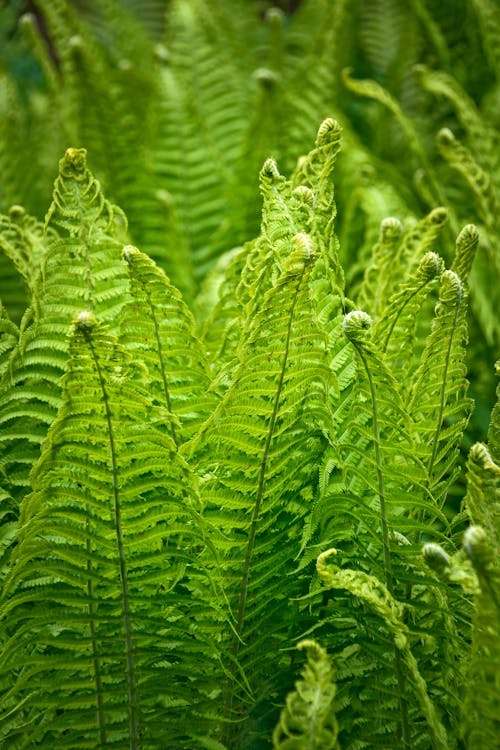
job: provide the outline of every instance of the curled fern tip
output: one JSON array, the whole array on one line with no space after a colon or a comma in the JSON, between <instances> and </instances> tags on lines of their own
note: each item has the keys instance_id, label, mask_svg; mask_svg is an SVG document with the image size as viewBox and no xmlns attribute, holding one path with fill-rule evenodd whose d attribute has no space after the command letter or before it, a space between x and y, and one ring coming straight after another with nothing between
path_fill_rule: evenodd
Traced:
<instances>
[{"instance_id":1,"label":"curled fern tip","mask_svg":"<svg viewBox=\"0 0 500 750\"><path fill-rule=\"evenodd\" d=\"M79 313L75 321L75 327L79 330L83 332L88 332L94 328L97 324L97 320L94 314L90 311L85 310Z\"/></svg>"},{"instance_id":2,"label":"curled fern tip","mask_svg":"<svg viewBox=\"0 0 500 750\"><path fill-rule=\"evenodd\" d=\"M86 149L80 148L68 148L63 158L60 162L60 167L61 175L68 177L74 176L75 173L83 173L86 167L86 157L87 153Z\"/></svg>"},{"instance_id":3,"label":"curled fern tip","mask_svg":"<svg viewBox=\"0 0 500 750\"><path fill-rule=\"evenodd\" d=\"M435 572L439 575L443 575L450 566L451 560L448 554L444 551L440 545L433 543L428 543L423 546L422 554L427 565Z\"/></svg>"},{"instance_id":4,"label":"curled fern tip","mask_svg":"<svg viewBox=\"0 0 500 750\"><path fill-rule=\"evenodd\" d=\"M351 341L360 341L364 339L372 324L372 318L364 311L355 310L345 315L342 326L345 334Z\"/></svg>"}]
</instances>

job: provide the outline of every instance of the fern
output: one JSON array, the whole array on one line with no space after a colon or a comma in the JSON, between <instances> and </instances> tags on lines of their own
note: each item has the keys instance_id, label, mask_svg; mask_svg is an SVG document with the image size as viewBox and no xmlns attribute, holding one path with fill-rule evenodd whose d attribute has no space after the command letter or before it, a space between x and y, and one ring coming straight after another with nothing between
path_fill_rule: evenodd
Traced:
<instances>
[{"instance_id":1,"label":"fern","mask_svg":"<svg viewBox=\"0 0 500 750\"><path fill-rule=\"evenodd\" d=\"M411 748L495 747L498 730L498 412L492 368L499 337L496 302L498 218L499 12L492 0L385 0L283 3L198 0L70 2L15 2L0 10L0 204L0 516L0 736L5 747L113 747L230 750L278 747ZM294 688L298 668L297 643L307 650L307 664Z\"/></svg>"},{"instance_id":2,"label":"fern","mask_svg":"<svg viewBox=\"0 0 500 750\"><path fill-rule=\"evenodd\" d=\"M74 316L82 306L87 305L109 322L115 317L125 298L127 282L120 254L121 243L112 236L122 236L123 224L121 216L104 198L97 182L86 168L85 150L69 149L60 164L60 174L55 184L54 198L47 215L47 231L44 238L37 223L27 218L15 224L20 212L14 212L6 230L4 242L9 253L20 269L32 293L32 304L24 320L17 345L10 355L8 369L3 376L3 396L0 415L2 426L3 464L8 476L8 491L20 497L26 490L30 468L60 403L60 379L64 371L67 352L66 334ZM115 214L120 217L114 225Z\"/></svg>"},{"instance_id":3,"label":"fern","mask_svg":"<svg viewBox=\"0 0 500 750\"><path fill-rule=\"evenodd\" d=\"M128 266L131 282L130 293L133 299L121 309L121 341L128 350L148 367L151 390L157 402L169 411L171 436L177 447L181 446L212 411L216 399L209 395L210 378L204 353L194 332L194 322L178 291L169 284L169 280L151 261L148 257L132 246L125 246L123 254Z\"/></svg>"},{"instance_id":4,"label":"fern","mask_svg":"<svg viewBox=\"0 0 500 750\"><path fill-rule=\"evenodd\" d=\"M297 645L297 649L306 649L308 660L302 672L303 679L296 683L296 691L287 697L287 707L281 712L280 721L273 734L273 747L277 750L294 750L322 748L332 750L338 746L337 741L338 728L334 713L335 686L333 682L333 670L325 650L314 641L305 639Z\"/></svg>"},{"instance_id":5,"label":"fern","mask_svg":"<svg viewBox=\"0 0 500 750\"><path fill-rule=\"evenodd\" d=\"M221 530L217 545L225 555L222 566L232 623L232 633L227 646L229 661L225 699L229 713L250 697L260 700L266 683L266 693L273 689L273 668L268 659L262 660L261 655L269 653L269 639L282 642L291 624L293 609L289 601L292 589L284 600L280 594L281 580L277 572L287 559L297 554L295 529L299 528L313 493L313 479L308 471L297 470L303 454L320 456L324 445L321 427L328 414L320 417L327 404L329 372L325 355L325 338L315 325L310 301L309 280L315 260L315 251L306 235L297 235L290 247L290 254L272 287L264 294L262 303L239 355L239 362L231 387L195 441L201 471L209 477L203 486L202 497L208 516ZM242 422L246 414L252 414L252 426ZM226 510L231 510L234 521L227 517ZM307 337L302 334L305 325L309 330ZM240 685L248 683L242 695Z\"/></svg>"},{"instance_id":6,"label":"fern","mask_svg":"<svg viewBox=\"0 0 500 750\"><path fill-rule=\"evenodd\" d=\"M175 715L181 715L190 701L182 686L182 649L196 654L196 640L178 624L181 604L174 593L192 560L187 552L192 521L197 511L196 495L186 467L160 422L161 416L145 393L141 367L134 364L90 312L80 313L73 331L61 408L44 445L42 455L32 477L33 491L22 504L18 544L5 585L2 618L6 642L1 662L3 675L11 675L2 703L4 741L15 747L27 747L41 741L54 747L95 747L113 743L152 748L175 740L182 746L185 729L176 727ZM170 664L177 663L177 678L173 678ZM50 675L57 676L49 688Z\"/></svg>"},{"instance_id":7,"label":"fern","mask_svg":"<svg viewBox=\"0 0 500 750\"><path fill-rule=\"evenodd\" d=\"M427 693L425 682L419 672L418 667L409 647L408 640L408 632L404 623L398 606L387 589L376 579L361 572L336 569L332 566L328 566L324 561L336 550L329 550L321 555L318 559L318 572L326 585L335 588L345 588L355 595L363 599L384 621L393 637L396 653L400 653L413 685L417 699L428 723L430 739L434 748L448 749L448 744L445 730L436 714L433 704ZM409 745L409 736L405 734L403 729L403 745Z\"/></svg>"}]
</instances>

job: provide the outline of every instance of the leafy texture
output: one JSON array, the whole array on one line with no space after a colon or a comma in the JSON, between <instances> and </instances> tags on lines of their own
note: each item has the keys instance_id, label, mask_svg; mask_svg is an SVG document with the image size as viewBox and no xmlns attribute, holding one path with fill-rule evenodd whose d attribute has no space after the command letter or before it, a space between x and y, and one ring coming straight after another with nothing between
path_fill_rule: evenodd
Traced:
<instances>
[{"instance_id":1,"label":"leafy texture","mask_svg":"<svg viewBox=\"0 0 500 750\"><path fill-rule=\"evenodd\" d=\"M187 554L189 531L197 507L188 472L143 387L141 368L133 365L106 330L98 326L92 313L80 313L72 334L62 404L32 477L33 491L24 501L18 543L5 584L2 618L6 647L2 661L2 674L10 674L10 686L4 693L2 727L16 747L29 747L39 742L56 747L94 747L116 743L134 747L158 747L175 737L182 744L174 719L188 702L182 686L182 644L193 658L197 649L186 628L179 628L180 600L173 594L192 558ZM177 666L176 677L171 673L174 662Z\"/></svg>"},{"instance_id":2,"label":"leafy texture","mask_svg":"<svg viewBox=\"0 0 500 750\"><path fill-rule=\"evenodd\" d=\"M498 516L499 416L493 367L500 339L498 312L500 12L494 0L307 0L277 4L239 0L98 0L82 3L19 0L0 7L0 540L0 743L7 748L107 747L245 750L275 746L470 750L498 745ZM305 641L308 661L297 684L297 644Z\"/></svg>"},{"instance_id":3,"label":"leafy texture","mask_svg":"<svg viewBox=\"0 0 500 750\"><path fill-rule=\"evenodd\" d=\"M314 640L304 640L297 645L298 649L307 649L307 662L302 672L303 679L296 683L296 690L287 697L287 705L281 714L280 721L273 734L274 748L281 750L319 749L332 750L338 747L337 740L338 728L334 713L335 686L333 680L333 670L327 654Z\"/></svg>"}]
</instances>

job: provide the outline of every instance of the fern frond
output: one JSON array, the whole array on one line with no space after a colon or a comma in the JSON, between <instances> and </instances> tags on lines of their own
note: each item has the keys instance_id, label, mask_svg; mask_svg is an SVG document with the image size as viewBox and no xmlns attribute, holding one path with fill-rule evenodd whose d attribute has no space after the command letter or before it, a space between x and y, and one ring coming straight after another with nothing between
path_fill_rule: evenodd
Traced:
<instances>
[{"instance_id":1,"label":"fern frond","mask_svg":"<svg viewBox=\"0 0 500 750\"><path fill-rule=\"evenodd\" d=\"M488 446L492 456L496 463L500 466L500 382L497 386L497 399L492 411L488 434ZM500 377L500 359L496 364L496 371L497 377Z\"/></svg>"},{"instance_id":2,"label":"fern frond","mask_svg":"<svg viewBox=\"0 0 500 750\"><path fill-rule=\"evenodd\" d=\"M408 403L408 409L415 419L413 430L418 454L427 470L428 488L434 502L440 507L444 505L448 488L456 476L459 446L470 414L472 403L467 397L468 382L464 365L464 349L467 338L466 312L467 306L467 291L454 271L445 271L442 276L438 302L433 322L420 363L415 375Z\"/></svg>"},{"instance_id":3,"label":"fern frond","mask_svg":"<svg viewBox=\"0 0 500 750\"><path fill-rule=\"evenodd\" d=\"M433 202L444 206L445 201L439 184L436 179L434 172L413 123L405 114L396 98L374 80L365 80L353 79L349 69L344 69L342 76L343 84L352 92L376 101L383 105L393 116L401 128L414 155L417 159L420 166L425 172L433 198Z\"/></svg>"},{"instance_id":4,"label":"fern frond","mask_svg":"<svg viewBox=\"0 0 500 750\"><path fill-rule=\"evenodd\" d=\"M467 465L467 493L465 499L466 510L472 524L482 528L487 537L488 543L494 552L498 553L500 546L500 468L492 458L487 448L479 443L473 445L469 453Z\"/></svg>"},{"instance_id":5,"label":"fern frond","mask_svg":"<svg viewBox=\"0 0 500 750\"><path fill-rule=\"evenodd\" d=\"M441 71L430 70L423 66L417 66L416 71L420 85L427 91L437 96L446 97L452 105L480 164L489 167L493 173L498 165L496 153L496 138L493 128L487 124L485 117L479 111L473 100L459 84L454 77Z\"/></svg>"},{"instance_id":6,"label":"fern frond","mask_svg":"<svg viewBox=\"0 0 500 750\"><path fill-rule=\"evenodd\" d=\"M0 295L12 312L14 319L20 320L24 311L29 304L37 303L35 299L39 284L44 257L50 240L54 240L56 236L54 230L46 233L42 223L27 214L22 206L15 205L10 208L8 217L0 217L0 246L15 267L18 274L17 283L10 277L10 289L4 288L8 279L3 279L0 288ZM16 289L20 298L12 311L12 299ZM21 311L16 314L16 308L21 307ZM24 293L20 294L21 288Z\"/></svg>"},{"instance_id":7,"label":"fern frond","mask_svg":"<svg viewBox=\"0 0 500 750\"><path fill-rule=\"evenodd\" d=\"M168 43L172 55L168 70L162 71L165 98L160 111L158 146L155 150L156 172L163 186L172 196L191 263L196 286L221 252L231 246L219 237L219 227L226 220L228 200L230 206L235 199L231 169L235 166L249 111L248 89L251 82L236 63L237 58L224 43L226 29L216 22L219 15L227 17L233 10L214 8L215 18L206 0L191 2L176 0L169 9L168 24ZM248 9L241 5L241 12L248 19ZM242 241L233 235L232 245Z\"/></svg>"},{"instance_id":8,"label":"fern frond","mask_svg":"<svg viewBox=\"0 0 500 750\"><path fill-rule=\"evenodd\" d=\"M282 710L279 722L273 733L273 750L336 750L339 746L337 741L338 727L334 711L335 686L333 669L327 653L316 641L307 639L296 644L299 650L306 649L307 661L302 671L302 679L296 683L294 692L289 693L286 700L286 707Z\"/></svg>"},{"instance_id":9,"label":"fern frond","mask_svg":"<svg viewBox=\"0 0 500 750\"><path fill-rule=\"evenodd\" d=\"M478 18L484 42L484 49L490 65L498 80L500 76L500 13L497 5L490 0L472 0L471 4Z\"/></svg>"},{"instance_id":10,"label":"fern frond","mask_svg":"<svg viewBox=\"0 0 500 750\"><path fill-rule=\"evenodd\" d=\"M61 407L32 475L33 493L23 501L16 552L5 585L1 615L5 635L0 665L4 683L10 674L10 686L2 698L4 742L13 747L100 747L111 742L136 748L184 747L188 731L184 714L192 709L192 686L187 685L188 661L204 653L188 617L189 607L196 613L196 598L181 589L187 584L186 573L203 541L194 481L162 424L163 412L155 407L146 392L142 367L136 366L90 311L79 314L72 333Z\"/></svg>"},{"instance_id":11,"label":"fern frond","mask_svg":"<svg viewBox=\"0 0 500 750\"><path fill-rule=\"evenodd\" d=\"M299 591L293 583L283 593L282 566L299 552L296 534L301 528L314 492L315 479L310 470L302 471L302 457L306 455L318 462L325 446L323 432L329 432L328 394L331 376L326 353L326 337L316 323L310 292L310 278L318 255L309 238L299 234L292 241L280 275L264 294L262 303L247 328L246 339L238 351L239 361L230 388L194 442L193 448L202 472L207 478L202 487L202 497L208 517L221 529L217 546L223 554L224 585L232 620L232 633L225 633L228 659L224 689L228 718L237 707L246 713L249 700L262 700L276 690L268 645L283 642L292 616L291 596ZM242 694L241 682L249 684Z\"/></svg>"},{"instance_id":12,"label":"fern frond","mask_svg":"<svg viewBox=\"0 0 500 750\"><path fill-rule=\"evenodd\" d=\"M456 138L450 129L442 129L438 134L438 145L442 155L463 177L470 187L476 199L480 218L489 229L496 227L499 201L490 174L479 165L468 148Z\"/></svg>"},{"instance_id":13,"label":"fern frond","mask_svg":"<svg viewBox=\"0 0 500 750\"><path fill-rule=\"evenodd\" d=\"M390 300L384 314L374 326L373 335L374 340L385 354L385 359L393 375L397 378L401 377L402 392L408 387L405 383L407 375L414 367L414 362L419 353L419 344L417 332L418 316L434 281L439 278L444 270L444 263L440 257L434 253L430 252L423 256L420 263L416 269L400 287Z\"/></svg>"},{"instance_id":14,"label":"fern frond","mask_svg":"<svg viewBox=\"0 0 500 750\"><path fill-rule=\"evenodd\" d=\"M491 546L486 532L480 526L470 526L465 533L463 545L465 552L471 561L480 582L480 592L476 597L473 623L471 660L467 677L467 691L463 707L463 732L467 748L471 749L478 746L497 747L500 733L500 574L498 534L496 538L496 547ZM477 480L481 481L479 473L489 469L483 459L483 466L472 469L475 475L474 482L468 489L468 497L477 492ZM488 502L491 491L491 481L486 480L482 499ZM500 493L500 470L497 466L496 488L497 504ZM497 515L497 532L499 527Z\"/></svg>"},{"instance_id":15,"label":"fern frond","mask_svg":"<svg viewBox=\"0 0 500 750\"><path fill-rule=\"evenodd\" d=\"M328 563L327 559L337 552L333 549L320 554L317 563L318 574L326 588L337 588L344 589L360 599L382 619L390 632L394 643L396 655L400 654L422 712L426 720L432 745L435 750L449 750L447 735L428 693L425 681L420 673L417 662L410 648L409 639L409 630L404 622L401 605L395 600L388 589L376 578L361 571L342 569ZM404 737L403 742L408 747L408 739Z\"/></svg>"},{"instance_id":16,"label":"fern frond","mask_svg":"<svg viewBox=\"0 0 500 750\"><path fill-rule=\"evenodd\" d=\"M204 352L194 332L194 321L179 293L164 274L148 257L132 246L126 246L122 252L127 264L131 281L130 293L133 300L122 308L120 319L122 333L120 339L125 348L147 366L151 393L156 402L168 410L172 438L177 447L181 446L211 413L215 404L214 397L209 393L210 379Z\"/></svg>"},{"instance_id":17,"label":"fern frond","mask_svg":"<svg viewBox=\"0 0 500 750\"><path fill-rule=\"evenodd\" d=\"M29 468L36 460L43 439L60 403L60 380L65 368L68 347L67 334L74 317L85 304L118 330L117 316L127 296L128 280L121 256L123 225L120 212L104 198L98 183L87 168L84 149L69 149L60 163L60 174L56 181L53 202L47 214L48 229L45 238L40 241L38 226L11 224L11 250L33 290L33 302L24 320L18 345L10 357L9 371L5 375L0 410L1 437L3 460L9 483L8 490L13 496L23 495L29 485Z\"/></svg>"}]
</instances>

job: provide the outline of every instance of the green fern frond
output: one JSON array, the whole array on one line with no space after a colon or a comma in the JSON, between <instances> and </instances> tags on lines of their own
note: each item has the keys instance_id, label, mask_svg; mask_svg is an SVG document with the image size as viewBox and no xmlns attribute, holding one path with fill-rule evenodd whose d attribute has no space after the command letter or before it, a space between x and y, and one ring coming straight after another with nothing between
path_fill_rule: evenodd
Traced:
<instances>
[{"instance_id":1,"label":"green fern frond","mask_svg":"<svg viewBox=\"0 0 500 750\"><path fill-rule=\"evenodd\" d=\"M193 480L163 424L163 412L155 407L146 392L142 367L135 365L90 311L79 314L72 333L61 409L49 432L39 461L32 474L33 491L22 504L18 545L5 586L1 611L4 640L0 664L3 682L11 682L2 699L3 742L10 747L101 747L111 742L135 748L183 747L187 736L184 713L194 709L192 689L181 675L188 675L187 661L205 653L188 619L189 608L196 613L196 598L180 591L187 582L186 573L203 542L201 525L197 519L198 502Z\"/></svg>"},{"instance_id":2,"label":"green fern frond","mask_svg":"<svg viewBox=\"0 0 500 750\"><path fill-rule=\"evenodd\" d=\"M168 24L168 41L171 57L168 69L162 70L163 88L158 137L158 146L155 150L156 172L164 188L172 195L196 285L211 266L221 251L229 247L219 229L226 219L228 206L234 204L234 190L231 170L235 167L249 112L248 92L252 82L236 63L240 55L231 55L230 47L224 43L226 29L216 21L206 0L191 2L176 0L169 9ZM215 16L220 15L226 18L233 10L214 8ZM238 225L238 221L234 222L233 244L237 244ZM241 12L247 20L251 13L241 4Z\"/></svg>"},{"instance_id":3,"label":"green fern frond","mask_svg":"<svg viewBox=\"0 0 500 750\"><path fill-rule=\"evenodd\" d=\"M500 15L498 7L492 0L472 0L471 4L478 18L484 42L484 49L492 70L496 76L497 80L500 78Z\"/></svg>"},{"instance_id":4,"label":"green fern frond","mask_svg":"<svg viewBox=\"0 0 500 750\"><path fill-rule=\"evenodd\" d=\"M148 257L132 246L126 246L122 252L128 267L131 283L130 293L133 300L123 307L120 315L121 333L120 339L125 348L148 367L148 379L154 400L168 410L172 438L177 447L181 446L212 412L215 404L214 395L209 393L210 379L204 352L194 332L194 321L180 294L170 283L168 279Z\"/></svg>"},{"instance_id":5,"label":"green fern frond","mask_svg":"<svg viewBox=\"0 0 500 750\"><path fill-rule=\"evenodd\" d=\"M458 276L452 271L445 271L442 276L438 302L430 333L415 376L408 403L408 410L414 417L413 431L418 454L427 471L428 489L434 501L439 507L443 507L448 489L457 472L459 445L470 415L472 403L467 397L468 384L464 362L464 349L467 338L466 312L467 306L467 292Z\"/></svg>"},{"instance_id":6,"label":"green fern frond","mask_svg":"<svg viewBox=\"0 0 500 750\"><path fill-rule=\"evenodd\" d=\"M1 438L4 464L9 484L6 488L14 496L22 495L29 485L29 468L36 460L42 442L60 404L60 380L65 368L68 347L67 334L74 316L86 305L117 329L119 324L117 316L127 296L128 280L121 256L123 226L120 212L105 199L97 182L86 167L85 150L69 149L60 164L60 174L56 181L53 202L47 215L48 227L45 237L40 239L38 224L10 224L10 249L33 291L33 302L25 317L17 347L11 354L8 373L4 374L4 389L0 409Z\"/></svg>"},{"instance_id":7,"label":"green fern frond","mask_svg":"<svg viewBox=\"0 0 500 750\"><path fill-rule=\"evenodd\" d=\"M472 224L464 226L457 237L455 249L455 255L451 269L460 279L463 284L467 283L478 246L479 240L479 231L475 225Z\"/></svg>"},{"instance_id":8,"label":"green fern frond","mask_svg":"<svg viewBox=\"0 0 500 750\"><path fill-rule=\"evenodd\" d=\"M202 498L208 518L220 528L220 538L216 545L223 555L224 586L231 613L232 631L225 635L228 659L224 691L229 718L237 707L246 712L249 699L257 702L276 690L268 645L284 643L293 608L289 597L298 590L291 580L286 596L282 597L282 566L299 552L297 538L314 493L315 478L310 469L302 471L302 457L306 455L318 462L325 447L324 432L330 432L328 398L331 376L326 355L326 338L316 323L310 292L310 278L318 255L309 238L299 233L292 241L280 275L266 292L238 352L239 360L230 388L194 442L193 448L202 473L207 477L202 486ZM248 684L244 696L240 683Z\"/></svg>"},{"instance_id":9,"label":"green fern frond","mask_svg":"<svg viewBox=\"0 0 500 750\"><path fill-rule=\"evenodd\" d=\"M16 325L11 320L6 309L0 304L0 380L2 379L7 369L10 355L12 351L15 347L19 338L19 331Z\"/></svg>"},{"instance_id":10,"label":"green fern frond","mask_svg":"<svg viewBox=\"0 0 500 750\"><path fill-rule=\"evenodd\" d=\"M335 686L333 668L326 652L315 640L303 640L296 645L299 650L306 649L307 661L302 671L302 679L296 683L294 692L289 693L286 700L286 707L282 710L279 722L273 733L273 746L275 750L336 750L339 746L337 741L338 727L334 711Z\"/></svg>"},{"instance_id":11,"label":"green fern frond","mask_svg":"<svg viewBox=\"0 0 500 750\"><path fill-rule=\"evenodd\" d=\"M327 563L327 559L337 552L333 549L320 554L317 563L318 574L326 588L337 588L344 589L360 599L382 619L389 630L394 643L396 656L400 655L412 684L418 703L427 723L433 749L449 750L446 731L441 722L428 693L425 681L420 673L417 662L410 648L409 639L409 630L403 620L403 614L401 606L393 597L388 589L376 578L361 571L342 569ZM408 746L408 737L403 737L404 746Z\"/></svg>"},{"instance_id":12,"label":"green fern frond","mask_svg":"<svg viewBox=\"0 0 500 750\"><path fill-rule=\"evenodd\" d=\"M469 185L477 202L479 215L486 227L493 229L496 225L499 202L491 175L480 166L467 147L456 138L450 129L442 129L438 135L438 145L442 155L462 176Z\"/></svg>"},{"instance_id":13,"label":"green fern frond","mask_svg":"<svg viewBox=\"0 0 500 750\"><path fill-rule=\"evenodd\" d=\"M281 98L275 116L279 122L291 122L294 126L278 129L278 143L272 153L277 152L284 170L289 172L303 153L303 144L309 142L313 137L318 123L335 114L338 108L336 102L338 97L340 70L346 58L345 31L348 21L348 3L344 0L333 4L325 0L314 2L306 0L290 20L285 39L285 53L280 67L274 70L279 82ZM299 90L302 96L295 95Z\"/></svg>"},{"instance_id":14,"label":"green fern frond","mask_svg":"<svg viewBox=\"0 0 500 750\"><path fill-rule=\"evenodd\" d=\"M488 539L488 543L497 554L500 549L500 468L492 458L487 448L480 443L473 445L469 453L467 468L467 493L465 499L465 506L472 525L481 526Z\"/></svg>"},{"instance_id":15,"label":"green fern frond","mask_svg":"<svg viewBox=\"0 0 500 750\"><path fill-rule=\"evenodd\" d=\"M465 552L471 561L477 574L480 585L480 592L476 597L473 623L471 659L467 677L467 691L463 707L463 732L467 749L481 746L498 748L500 733L500 576L498 535L496 539L497 547L492 547L488 539L488 535L480 526L471 526L466 531L463 544ZM500 470L497 466L496 491L498 505ZM478 489L473 484L468 491L469 497ZM483 497L488 502L488 486L491 482L486 485ZM483 477L484 469L488 470L483 460ZM498 515L496 519L498 531Z\"/></svg>"},{"instance_id":16,"label":"green fern frond","mask_svg":"<svg viewBox=\"0 0 500 750\"><path fill-rule=\"evenodd\" d=\"M406 116L396 98L374 80L361 80L352 78L350 69L344 69L342 76L343 84L352 92L380 103L391 113L399 125L406 138L408 145L416 158L420 167L424 170L434 202L445 206L445 201L439 184L436 179L434 172L417 132L410 118Z\"/></svg>"},{"instance_id":17,"label":"green fern frond","mask_svg":"<svg viewBox=\"0 0 500 750\"><path fill-rule=\"evenodd\" d=\"M485 166L489 165L493 172L498 165L495 149L497 139L492 128L478 109L473 100L458 83L454 77L441 71L430 70L421 65L415 69L420 84L425 90L434 95L444 97L450 101L473 149L479 163Z\"/></svg>"},{"instance_id":18,"label":"green fern frond","mask_svg":"<svg viewBox=\"0 0 500 750\"><path fill-rule=\"evenodd\" d=\"M415 367L415 359L419 353L418 329L417 325L420 311L435 280L439 278L444 270L444 263L440 257L434 253L430 252L423 256L417 268L400 287L390 300L383 316L374 326L373 338L385 355L386 362L396 378L401 377L402 390L404 393L406 375Z\"/></svg>"},{"instance_id":19,"label":"green fern frond","mask_svg":"<svg viewBox=\"0 0 500 750\"><path fill-rule=\"evenodd\" d=\"M495 462L500 466L500 382L497 386L497 399L492 411L488 434L488 447ZM497 377L500 377L500 359L496 364L496 371Z\"/></svg>"}]
</instances>

